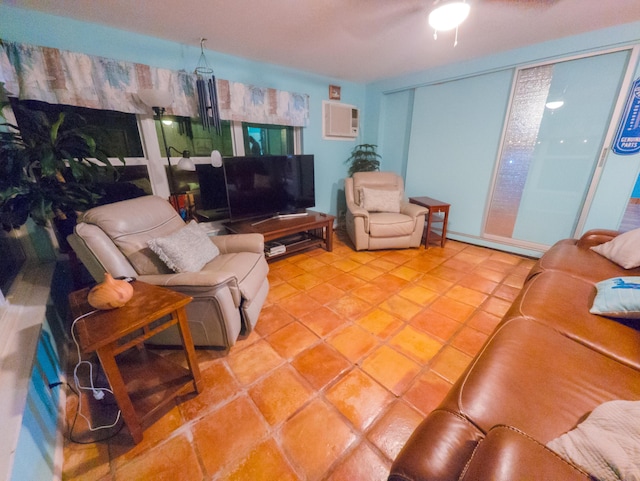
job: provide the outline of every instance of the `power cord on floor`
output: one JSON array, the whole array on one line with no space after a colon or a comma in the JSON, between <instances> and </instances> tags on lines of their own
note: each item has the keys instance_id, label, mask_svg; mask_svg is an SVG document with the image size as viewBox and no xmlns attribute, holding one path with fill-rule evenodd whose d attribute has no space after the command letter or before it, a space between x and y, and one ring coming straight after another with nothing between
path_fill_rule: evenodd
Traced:
<instances>
[{"instance_id":1,"label":"power cord on floor","mask_svg":"<svg viewBox=\"0 0 640 481\"><path fill-rule=\"evenodd\" d=\"M113 423L108 425L98 426L92 426L91 420L82 413L82 391L91 391L96 400L101 400L105 397L105 392L113 394L112 390L108 388L95 386L93 378L93 365L91 362L82 360L81 350L74 331L75 326L78 321L96 312L96 309L77 317L73 322L71 328L71 334L77 350L78 361L73 372L74 382L77 392L67 383L70 389L77 394L78 400L78 405L73 423L74 427L78 415L82 417L87 423L90 431L94 432L99 430L112 428L116 426L120 420L121 416L121 410L119 410ZM78 372L79 368L84 365L89 366L89 376L90 386L83 386L80 382ZM50 387L58 385L63 383L53 383ZM70 432L70 440L71 438L71 431Z\"/></svg>"},{"instance_id":2,"label":"power cord on floor","mask_svg":"<svg viewBox=\"0 0 640 481\"><path fill-rule=\"evenodd\" d=\"M72 422L69 424L67 436L70 441L76 444L92 444L102 442L113 438L120 433L124 426L124 423L121 423L118 429L113 433L103 438L99 439L94 439L87 441L83 441L73 438L74 431L78 417L79 413L80 405L80 401L79 402L78 409L77 409ZM62 385L66 385L70 391L72 391L76 396L80 400L81 393L75 390L72 385L66 382L57 382L49 384L49 388L52 389Z\"/></svg>"}]
</instances>

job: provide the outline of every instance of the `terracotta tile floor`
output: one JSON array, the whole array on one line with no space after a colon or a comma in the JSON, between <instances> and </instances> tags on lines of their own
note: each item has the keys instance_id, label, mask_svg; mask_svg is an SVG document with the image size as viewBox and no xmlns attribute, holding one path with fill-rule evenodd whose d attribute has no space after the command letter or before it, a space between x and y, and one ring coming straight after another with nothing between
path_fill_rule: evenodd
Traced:
<instances>
[{"instance_id":1,"label":"terracotta tile floor","mask_svg":"<svg viewBox=\"0 0 640 481\"><path fill-rule=\"evenodd\" d=\"M444 247L356 253L338 232L333 253L318 249L270 264L271 291L254 332L228 351L197 350L206 389L179 402L144 432L144 441L134 446L125 428L107 440L87 444L65 443L63 478L83 480L326 480L372 481L385 480L391 463L417 424L436 407L482 345L519 290L534 260L449 240ZM77 421L74 431L76 439L94 440L111 433L88 434L86 422ZM76 409L77 397L69 395L66 415L70 421ZM106 408L91 399L82 409L98 413ZM182 362L181 351L168 351L163 354Z\"/></svg>"}]
</instances>

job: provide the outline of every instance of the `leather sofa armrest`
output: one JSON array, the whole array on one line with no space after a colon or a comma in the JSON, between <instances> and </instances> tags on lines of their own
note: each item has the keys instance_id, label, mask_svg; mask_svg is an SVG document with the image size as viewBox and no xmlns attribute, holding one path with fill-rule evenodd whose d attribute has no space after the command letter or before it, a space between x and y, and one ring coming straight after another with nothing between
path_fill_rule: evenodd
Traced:
<instances>
[{"instance_id":1,"label":"leather sofa armrest","mask_svg":"<svg viewBox=\"0 0 640 481\"><path fill-rule=\"evenodd\" d=\"M621 233L619 231L603 229L593 229L584 233L577 242L577 246L583 248L588 248L607 242L611 240Z\"/></svg>"},{"instance_id":2,"label":"leather sofa armrest","mask_svg":"<svg viewBox=\"0 0 640 481\"><path fill-rule=\"evenodd\" d=\"M589 475L578 467L565 460L542 444L524 433L510 426L499 425L490 430L484 440L479 443L460 478L461 481L479 480L508 481L532 479L574 481L586 481L592 479Z\"/></svg>"},{"instance_id":3,"label":"leather sofa armrest","mask_svg":"<svg viewBox=\"0 0 640 481\"><path fill-rule=\"evenodd\" d=\"M366 219L368 219L368 215L369 215L368 211L363 208L358 206L354 203L348 203L348 209L353 216L356 217L362 217Z\"/></svg>"},{"instance_id":4,"label":"leather sofa armrest","mask_svg":"<svg viewBox=\"0 0 640 481\"><path fill-rule=\"evenodd\" d=\"M401 203L401 213L407 215L412 216L410 217L415 218L421 215L426 215L429 211L429 209L425 207L419 205L406 202Z\"/></svg>"},{"instance_id":5,"label":"leather sofa armrest","mask_svg":"<svg viewBox=\"0 0 640 481\"><path fill-rule=\"evenodd\" d=\"M445 410L438 409L431 412L427 418L418 426L394 461L388 479L389 481L432 480L457 480L462 472L467 462L471 457L478 443L483 439L484 435L478 428L460 414Z\"/></svg>"},{"instance_id":6,"label":"leather sofa armrest","mask_svg":"<svg viewBox=\"0 0 640 481\"><path fill-rule=\"evenodd\" d=\"M230 284L237 287L237 279L233 273L224 271L202 271L198 272L189 272L166 274L143 275L138 277L138 280L151 284L170 288L177 287L181 287L206 288L207 290L213 287L221 286L226 284Z\"/></svg>"},{"instance_id":7,"label":"leather sofa armrest","mask_svg":"<svg viewBox=\"0 0 640 481\"><path fill-rule=\"evenodd\" d=\"M222 254L245 252L251 252L260 254L264 253L264 239L263 234L253 233L251 234L236 234L216 236L211 237L212 242L217 246Z\"/></svg>"}]
</instances>

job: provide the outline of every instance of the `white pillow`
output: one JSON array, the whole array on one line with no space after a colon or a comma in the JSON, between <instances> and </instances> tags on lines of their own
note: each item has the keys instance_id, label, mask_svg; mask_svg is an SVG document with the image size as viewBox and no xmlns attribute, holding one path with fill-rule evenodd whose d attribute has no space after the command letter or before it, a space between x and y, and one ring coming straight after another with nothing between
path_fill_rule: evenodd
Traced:
<instances>
[{"instance_id":1,"label":"white pillow","mask_svg":"<svg viewBox=\"0 0 640 481\"><path fill-rule=\"evenodd\" d=\"M366 210L372 212L386 212L399 213L401 200L400 197L400 191L396 190L380 190L363 187L362 190L362 207Z\"/></svg>"},{"instance_id":2,"label":"white pillow","mask_svg":"<svg viewBox=\"0 0 640 481\"><path fill-rule=\"evenodd\" d=\"M591 249L615 263L626 269L636 268L640 266L640 228L620 234L610 241L596 246L591 247Z\"/></svg>"},{"instance_id":3,"label":"white pillow","mask_svg":"<svg viewBox=\"0 0 640 481\"><path fill-rule=\"evenodd\" d=\"M165 264L171 269L176 272L197 272L220 253L217 247L195 221L191 221L189 224L169 236L153 239L148 241L148 245L152 251L156 253Z\"/></svg>"},{"instance_id":4,"label":"white pillow","mask_svg":"<svg viewBox=\"0 0 640 481\"><path fill-rule=\"evenodd\" d=\"M596 407L585 420L572 430L549 442L546 446L571 462L580 466L594 478L603 481L635 480L640 479L640 457L638 456L640 443L640 401L614 400L602 404Z\"/></svg>"}]
</instances>

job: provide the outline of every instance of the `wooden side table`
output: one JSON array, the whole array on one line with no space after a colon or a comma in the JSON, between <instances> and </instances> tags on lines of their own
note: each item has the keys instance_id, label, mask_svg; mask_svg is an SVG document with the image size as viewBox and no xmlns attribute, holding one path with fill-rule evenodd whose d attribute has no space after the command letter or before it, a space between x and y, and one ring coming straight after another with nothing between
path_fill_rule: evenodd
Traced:
<instances>
[{"instance_id":1,"label":"wooden side table","mask_svg":"<svg viewBox=\"0 0 640 481\"><path fill-rule=\"evenodd\" d=\"M439 237L441 247L444 247L446 239L447 227L450 204L425 196L420 197L410 197L409 199L410 203L416 204L428 208L427 221L424 236L425 248L429 248L429 239L432 232L432 223L442 222L442 232ZM443 214L443 218L435 217L437 214ZM438 235L434 231L433 235Z\"/></svg>"},{"instance_id":2,"label":"wooden side table","mask_svg":"<svg viewBox=\"0 0 640 481\"><path fill-rule=\"evenodd\" d=\"M185 307L193 298L178 292L137 281L133 281L134 293L130 301L121 308L95 312L77 321L74 328L77 340L82 353L96 352L134 442L138 443L143 439L143 423L177 397L193 391L200 392L203 387L192 338L188 325ZM144 348L143 342L159 332L177 324L180 332L189 369L184 368ZM77 317L94 309L87 302L89 287L69 294L69 300L72 314Z\"/></svg>"}]
</instances>

